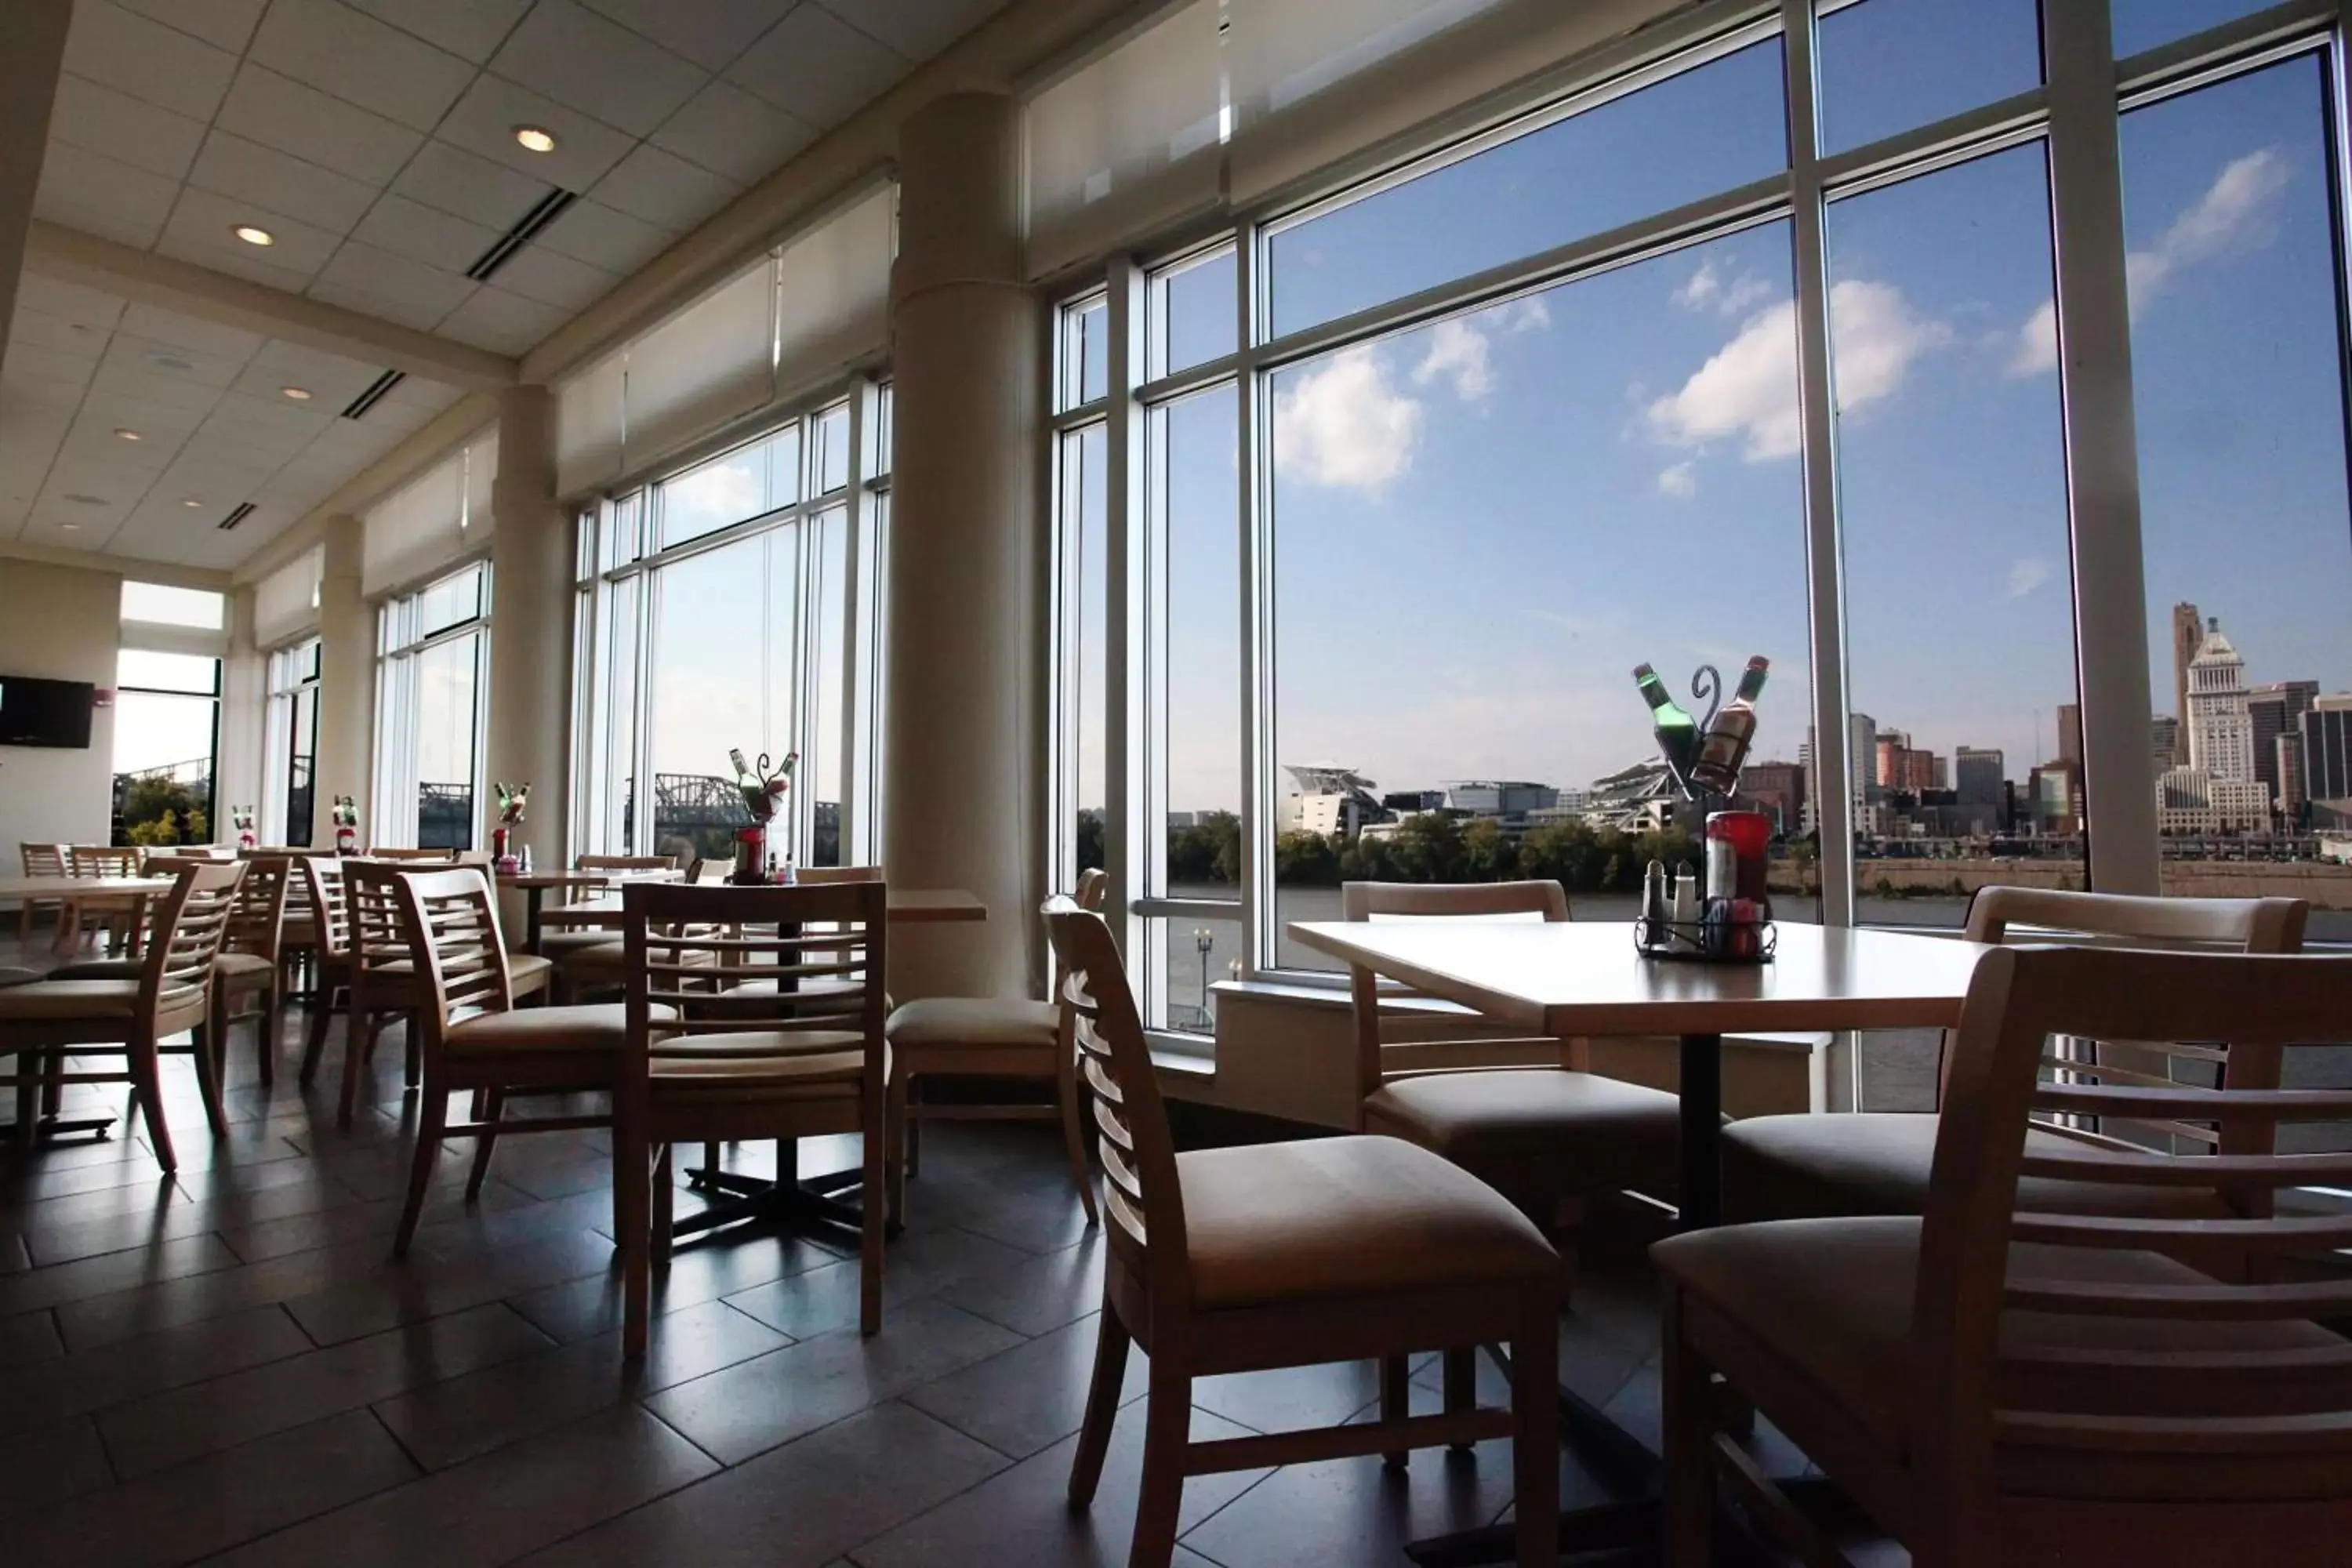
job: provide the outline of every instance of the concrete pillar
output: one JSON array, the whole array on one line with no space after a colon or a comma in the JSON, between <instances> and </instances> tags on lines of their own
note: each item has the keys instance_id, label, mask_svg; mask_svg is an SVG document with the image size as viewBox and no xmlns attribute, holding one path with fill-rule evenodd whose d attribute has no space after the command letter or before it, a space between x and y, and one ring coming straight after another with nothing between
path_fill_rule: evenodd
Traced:
<instances>
[{"instance_id":1,"label":"concrete pillar","mask_svg":"<svg viewBox=\"0 0 2352 1568\"><path fill-rule=\"evenodd\" d=\"M222 698L211 835L213 843L235 844L236 836L229 817L230 806L260 801L264 763L267 659L255 640L255 589L249 584L233 590L227 595L229 639L222 673Z\"/></svg>"},{"instance_id":2,"label":"concrete pillar","mask_svg":"<svg viewBox=\"0 0 2352 1568\"><path fill-rule=\"evenodd\" d=\"M320 598L320 711L310 842L320 846L333 843L329 807L335 797L348 795L372 813L373 750L375 725L374 677L375 621L362 591L364 525L359 517L344 514L329 517L324 530ZM363 844L389 837L371 815L362 815L361 834Z\"/></svg>"},{"instance_id":3,"label":"concrete pillar","mask_svg":"<svg viewBox=\"0 0 2352 1568\"><path fill-rule=\"evenodd\" d=\"M26 242L41 168L62 54L71 16L71 0L15 0L0 9L0 327L12 320Z\"/></svg>"},{"instance_id":4,"label":"concrete pillar","mask_svg":"<svg viewBox=\"0 0 2352 1568\"><path fill-rule=\"evenodd\" d=\"M553 398L544 385L517 385L500 393L499 465L494 482L493 584L486 774L488 781L530 785L527 816L511 852L529 845L537 866L563 865L571 694L569 667L574 545L569 516L555 498ZM494 791L483 811L484 844L498 815Z\"/></svg>"},{"instance_id":5,"label":"concrete pillar","mask_svg":"<svg viewBox=\"0 0 2352 1568\"><path fill-rule=\"evenodd\" d=\"M988 904L987 923L894 931L892 987L899 994L1035 994L1044 972L1042 931L1034 913L1044 894L1045 803L1044 508L1038 475L1043 384L1039 310L1021 274L1019 110L1010 97L972 91L942 97L910 117L900 131L900 246L893 274L894 488L889 551L884 866L899 886L967 889Z\"/></svg>"}]
</instances>

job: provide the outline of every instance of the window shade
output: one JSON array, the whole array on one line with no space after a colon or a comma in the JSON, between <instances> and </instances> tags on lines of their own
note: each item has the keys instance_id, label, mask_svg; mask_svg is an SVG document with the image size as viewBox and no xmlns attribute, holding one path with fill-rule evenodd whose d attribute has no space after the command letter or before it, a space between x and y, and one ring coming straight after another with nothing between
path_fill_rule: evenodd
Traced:
<instances>
[{"instance_id":1,"label":"window shade","mask_svg":"<svg viewBox=\"0 0 2352 1568\"><path fill-rule=\"evenodd\" d=\"M467 498L467 450L460 448L365 513L362 593L372 598L414 582L455 559L468 547L461 524Z\"/></svg>"},{"instance_id":2,"label":"window shade","mask_svg":"<svg viewBox=\"0 0 2352 1568\"><path fill-rule=\"evenodd\" d=\"M616 478L621 470L625 419L624 409L625 354L617 351L557 388L557 484L560 494L576 495Z\"/></svg>"},{"instance_id":3,"label":"window shade","mask_svg":"<svg viewBox=\"0 0 2352 1568\"><path fill-rule=\"evenodd\" d=\"M464 545L467 550L478 549L495 530L496 523L493 495L499 458L499 441L495 428L467 445L466 451L466 509L464 518Z\"/></svg>"},{"instance_id":4,"label":"window shade","mask_svg":"<svg viewBox=\"0 0 2352 1568\"><path fill-rule=\"evenodd\" d=\"M1025 117L1029 199L1027 267L1033 279L1106 253L1118 242L1214 205L1220 195L1223 89L1218 30L1219 11L1214 0L1196 0L1042 92L1028 104ZM1353 8L1319 0L1319 8L1342 11Z\"/></svg>"},{"instance_id":5,"label":"window shade","mask_svg":"<svg viewBox=\"0 0 2352 1568\"><path fill-rule=\"evenodd\" d=\"M257 646L267 648L284 643L320 626L319 595L323 565L323 548L315 547L257 582L255 592L254 631Z\"/></svg>"},{"instance_id":6,"label":"window shade","mask_svg":"<svg viewBox=\"0 0 2352 1568\"><path fill-rule=\"evenodd\" d=\"M885 346L887 335L887 307L896 187L887 185L783 247L778 260L776 335L779 354L774 384L781 393L803 386Z\"/></svg>"},{"instance_id":7,"label":"window shade","mask_svg":"<svg viewBox=\"0 0 2352 1568\"><path fill-rule=\"evenodd\" d=\"M773 395L774 260L771 254L716 291L631 344L626 352L625 467L636 468L772 401Z\"/></svg>"}]
</instances>

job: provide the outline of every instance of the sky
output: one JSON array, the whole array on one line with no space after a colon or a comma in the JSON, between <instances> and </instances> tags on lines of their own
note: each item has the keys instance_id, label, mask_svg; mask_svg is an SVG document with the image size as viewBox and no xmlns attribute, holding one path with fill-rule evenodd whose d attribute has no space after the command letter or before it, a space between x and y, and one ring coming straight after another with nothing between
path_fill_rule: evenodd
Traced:
<instances>
[{"instance_id":1,"label":"sky","mask_svg":"<svg viewBox=\"0 0 2352 1568\"><path fill-rule=\"evenodd\" d=\"M1652 660L1680 693L1702 659L1732 677L1749 653L1772 659L1754 756L1793 758L1810 722L1804 517L1788 225L1776 222L1283 370L1272 385L1275 706L1279 761L1349 763L1390 789L1500 776L1580 786L1651 750L1632 666ZM1947 757L1958 744L2000 747L2013 778L2056 751L2054 709L2076 697L2046 162L2037 142L1833 203L1828 226L1853 706ZM2307 57L2126 116L2122 141L2155 712L2170 710L2169 605L2185 598L2222 620L2257 681L2305 678L2352 690L2352 562L2318 63ZM1291 331L1777 172L1782 162L1777 40L1283 232L1269 260L1276 331ZM1230 388L1169 409L1157 482L1171 536L1169 805L1230 808L1239 804L1235 442ZM2031 87L2040 73L2032 5L2014 0L1868 0L1824 22L1822 111L1830 145L1851 146ZM1170 369L1230 345L1230 263L1171 298ZM2120 54L2254 8L2227 0L2116 0Z\"/></svg>"}]
</instances>

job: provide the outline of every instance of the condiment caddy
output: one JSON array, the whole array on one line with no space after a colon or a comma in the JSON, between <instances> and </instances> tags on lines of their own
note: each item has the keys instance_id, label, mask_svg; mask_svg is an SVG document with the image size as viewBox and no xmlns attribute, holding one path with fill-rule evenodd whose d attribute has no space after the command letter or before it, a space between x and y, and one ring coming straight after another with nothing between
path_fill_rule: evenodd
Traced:
<instances>
[{"instance_id":1,"label":"condiment caddy","mask_svg":"<svg viewBox=\"0 0 2352 1568\"><path fill-rule=\"evenodd\" d=\"M1645 956L1723 963L1759 963L1770 961L1778 942L1766 880L1772 821L1760 811L1720 809L1706 813L1704 854L1698 869L1685 862L1670 873L1662 861L1652 860L1646 869L1641 913L1634 925L1636 946ZM1734 794L1756 726L1754 705L1765 683L1769 664L1761 657L1751 658L1732 700L1697 719L1677 705L1651 665L1637 666L1634 678L1653 712L1654 735L1670 776L1682 796L1702 806ZM1693 680L1693 695L1706 699L1720 696L1721 678L1712 667L1702 667Z\"/></svg>"}]
</instances>

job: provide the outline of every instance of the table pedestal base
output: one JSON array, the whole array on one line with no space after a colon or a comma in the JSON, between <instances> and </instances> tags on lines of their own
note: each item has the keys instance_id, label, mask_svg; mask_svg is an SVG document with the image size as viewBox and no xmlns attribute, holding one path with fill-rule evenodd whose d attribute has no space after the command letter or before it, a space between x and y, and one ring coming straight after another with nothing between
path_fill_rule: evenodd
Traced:
<instances>
[{"instance_id":1,"label":"table pedestal base","mask_svg":"<svg viewBox=\"0 0 2352 1568\"><path fill-rule=\"evenodd\" d=\"M862 1170L841 1171L803 1180L775 1180L706 1167L688 1169L688 1186L711 1200L703 1212L679 1219L671 1226L674 1242L745 1223L855 1247L860 1239L862 1211L858 1191L864 1182Z\"/></svg>"},{"instance_id":2,"label":"table pedestal base","mask_svg":"<svg viewBox=\"0 0 2352 1568\"><path fill-rule=\"evenodd\" d=\"M33 1139L36 1143L47 1144L59 1137L83 1132L93 1132L99 1140L106 1140L116 1119L111 1113L94 1117L68 1119L51 1115L37 1117L34 1123ZM0 1124L0 1144L14 1140L21 1142L21 1123L14 1121Z\"/></svg>"}]
</instances>

